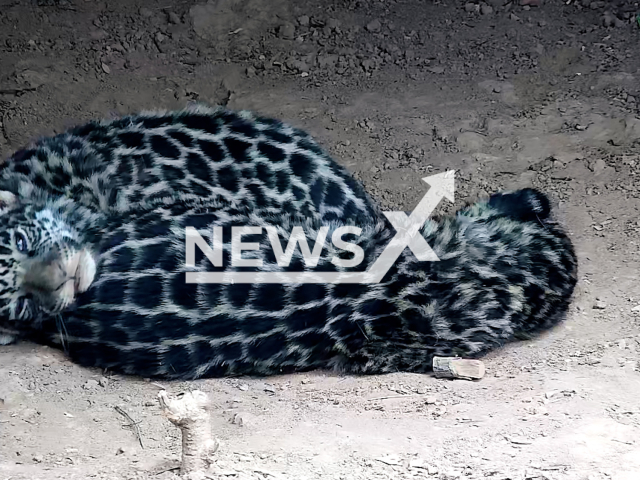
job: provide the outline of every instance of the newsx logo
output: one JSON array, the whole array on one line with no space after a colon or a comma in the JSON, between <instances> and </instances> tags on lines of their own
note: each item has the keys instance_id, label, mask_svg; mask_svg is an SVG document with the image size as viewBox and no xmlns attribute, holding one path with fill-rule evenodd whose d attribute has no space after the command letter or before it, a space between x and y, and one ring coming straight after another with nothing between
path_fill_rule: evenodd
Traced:
<instances>
[{"instance_id":1,"label":"newsx logo","mask_svg":"<svg viewBox=\"0 0 640 480\"><path fill-rule=\"evenodd\" d=\"M419 261L440 261L419 231L429 216L443 198L454 201L454 170L421 179L431 187L410 215L403 212L383 212L397 232L371 267L365 272L292 272L186 272L186 283L251 283L379 283L406 247L410 248ZM286 268L290 263L295 249L298 244L307 267L316 267L330 228L326 225L319 229L311 252L303 229L299 225L293 228L285 250L283 250L276 227L233 226L231 238L231 266L236 267L262 267L261 259L242 258L242 252L260 250L260 243L242 243L242 236L262 233L265 228L278 265ZM223 267L222 227L213 227L212 245L208 244L195 228L186 226L186 267L195 267L195 246L199 248L214 266ZM344 241L342 237L347 234L360 235L362 229L352 226L340 226L332 233L331 240L336 248L354 253L353 258L347 260L334 256L331 261L336 266L350 268L359 265L364 258L364 251L358 245Z\"/></svg>"}]
</instances>

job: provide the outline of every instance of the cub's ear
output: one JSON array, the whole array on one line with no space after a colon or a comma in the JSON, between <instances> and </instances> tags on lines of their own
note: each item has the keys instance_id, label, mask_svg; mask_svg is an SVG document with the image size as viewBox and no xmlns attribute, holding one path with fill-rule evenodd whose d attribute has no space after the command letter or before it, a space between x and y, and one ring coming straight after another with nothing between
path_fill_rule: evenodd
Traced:
<instances>
[{"instance_id":1,"label":"cub's ear","mask_svg":"<svg viewBox=\"0 0 640 480\"><path fill-rule=\"evenodd\" d=\"M0 190L0 214L4 214L8 210L16 204L18 199L16 195L8 191L4 191Z\"/></svg>"}]
</instances>

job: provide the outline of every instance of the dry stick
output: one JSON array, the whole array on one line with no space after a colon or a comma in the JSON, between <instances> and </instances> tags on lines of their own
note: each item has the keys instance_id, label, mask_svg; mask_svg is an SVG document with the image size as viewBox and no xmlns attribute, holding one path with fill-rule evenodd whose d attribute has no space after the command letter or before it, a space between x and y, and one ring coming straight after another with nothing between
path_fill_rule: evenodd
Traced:
<instances>
[{"instance_id":1,"label":"dry stick","mask_svg":"<svg viewBox=\"0 0 640 480\"><path fill-rule=\"evenodd\" d=\"M218 450L219 442L211 437L211 426L208 397L203 391L195 390L178 396L173 400L169 399L166 391L159 392L158 396L161 408L169 420L181 430L182 436L182 464L180 470L181 475L203 474L213 461L212 455Z\"/></svg>"},{"instance_id":2,"label":"dry stick","mask_svg":"<svg viewBox=\"0 0 640 480\"><path fill-rule=\"evenodd\" d=\"M15 95L17 96L23 93L28 92L35 91L38 89L34 87L26 87L24 88L18 88L0 89L0 94L5 95Z\"/></svg>"},{"instance_id":3,"label":"dry stick","mask_svg":"<svg viewBox=\"0 0 640 480\"><path fill-rule=\"evenodd\" d=\"M366 400L368 401L375 401L391 399L409 398L410 397L424 396L424 394L419 394L415 393L417 394L411 394L393 395L378 397L370 398Z\"/></svg>"},{"instance_id":4,"label":"dry stick","mask_svg":"<svg viewBox=\"0 0 640 480\"><path fill-rule=\"evenodd\" d=\"M142 449L145 448L143 444L142 437L138 426L139 422L135 422L130 415L118 406L114 406L115 410L126 418L130 423L129 425L124 425L127 427L131 427L137 437Z\"/></svg>"},{"instance_id":5,"label":"dry stick","mask_svg":"<svg viewBox=\"0 0 640 480\"><path fill-rule=\"evenodd\" d=\"M169 467L153 473L152 475L156 476L159 475L169 472L175 471L180 469L180 467Z\"/></svg>"},{"instance_id":6,"label":"dry stick","mask_svg":"<svg viewBox=\"0 0 640 480\"><path fill-rule=\"evenodd\" d=\"M6 124L7 126L6 119L8 115L9 112L8 108L1 117L0 120L2 124L2 134L7 142L9 142L9 136L8 134Z\"/></svg>"}]
</instances>

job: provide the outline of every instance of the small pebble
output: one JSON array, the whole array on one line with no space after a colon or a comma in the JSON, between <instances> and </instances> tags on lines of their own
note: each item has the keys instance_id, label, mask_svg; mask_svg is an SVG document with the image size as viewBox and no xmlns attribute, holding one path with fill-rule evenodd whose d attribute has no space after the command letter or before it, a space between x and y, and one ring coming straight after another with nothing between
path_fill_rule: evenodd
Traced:
<instances>
[{"instance_id":1,"label":"small pebble","mask_svg":"<svg viewBox=\"0 0 640 480\"><path fill-rule=\"evenodd\" d=\"M99 382L97 380L93 379L88 379L83 386L84 389L91 389L96 388L99 384Z\"/></svg>"},{"instance_id":2,"label":"small pebble","mask_svg":"<svg viewBox=\"0 0 640 480\"><path fill-rule=\"evenodd\" d=\"M445 414L447 410L445 406L439 406L435 408L434 413L435 415L440 416L441 416Z\"/></svg>"},{"instance_id":3,"label":"small pebble","mask_svg":"<svg viewBox=\"0 0 640 480\"><path fill-rule=\"evenodd\" d=\"M278 36L279 38L288 39L293 39L295 35L295 27L293 24L287 23L282 25L281 25L278 30Z\"/></svg>"},{"instance_id":4,"label":"small pebble","mask_svg":"<svg viewBox=\"0 0 640 480\"><path fill-rule=\"evenodd\" d=\"M375 32L379 32L381 28L381 23L378 19L374 19L366 25L366 27L367 31L375 33Z\"/></svg>"},{"instance_id":5,"label":"small pebble","mask_svg":"<svg viewBox=\"0 0 640 480\"><path fill-rule=\"evenodd\" d=\"M476 12L479 10L479 5L476 4L471 2L469 2L465 4L465 11L469 13Z\"/></svg>"},{"instance_id":6,"label":"small pebble","mask_svg":"<svg viewBox=\"0 0 640 480\"><path fill-rule=\"evenodd\" d=\"M544 415L548 415L548 410L546 407L542 406L539 406L534 409L534 414L537 415L541 416Z\"/></svg>"},{"instance_id":7,"label":"small pebble","mask_svg":"<svg viewBox=\"0 0 640 480\"><path fill-rule=\"evenodd\" d=\"M180 24L181 22L179 16L174 12L170 12L169 11L168 16L169 23L176 24Z\"/></svg>"},{"instance_id":8,"label":"small pebble","mask_svg":"<svg viewBox=\"0 0 640 480\"><path fill-rule=\"evenodd\" d=\"M606 302L605 302L601 300L596 300L595 304L593 306L594 309L598 309L602 310L606 309L607 306Z\"/></svg>"},{"instance_id":9,"label":"small pebble","mask_svg":"<svg viewBox=\"0 0 640 480\"><path fill-rule=\"evenodd\" d=\"M490 5L484 4L482 4L480 8L480 11L482 15L489 15L493 13L493 9Z\"/></svg>"},{"instance_id":10,"label":"small pebble","mask_svg":"<svg viewBox=\"0 0 640 480\"><path fill-rule=\"evenodd\" d=\"M246 426L246 420L244 414L240 413L236 413L233 418L232 423L239 426Z\"/></svg>"}]
</instances>

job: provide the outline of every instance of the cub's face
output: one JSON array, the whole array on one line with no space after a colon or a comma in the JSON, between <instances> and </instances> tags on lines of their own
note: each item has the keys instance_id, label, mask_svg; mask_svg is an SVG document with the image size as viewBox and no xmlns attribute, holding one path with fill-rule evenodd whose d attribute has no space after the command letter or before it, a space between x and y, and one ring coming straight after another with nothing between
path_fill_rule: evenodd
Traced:
<instances>
[{"instance_id":1,"label":"cub's face","mask_svg":"<svg viewBox=\"0 0 640 480\"><path fill-rule=\"evenodd\" d=\"M45 205L22 205L11 192L0 192L0 344L10 342L10 337L28 325L45 316L54 316L62 312L72 304L78 294L88 290L96 274L96 261L91 251L80 244L78 232L65 221L64 214Z\"/></svg>"}]
</instances>

